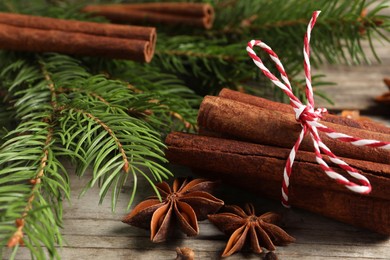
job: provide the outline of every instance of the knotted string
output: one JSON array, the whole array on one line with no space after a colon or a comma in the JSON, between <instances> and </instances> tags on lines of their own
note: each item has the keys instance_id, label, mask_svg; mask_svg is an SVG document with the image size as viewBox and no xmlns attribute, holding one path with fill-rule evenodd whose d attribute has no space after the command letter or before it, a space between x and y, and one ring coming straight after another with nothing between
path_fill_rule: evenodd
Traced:
<instances>
[{"instance_id":1,"label":"knotted string","mask_svg":"<svg viewBox=\"0 0 390 260\"><path fill-rule=\"evenodd\" d=\"M314 104L313 91L311 83L310 50L310 43L311 31L315 23L320 11L315 11L308 25L304 40L303 55L304 53L304 67L306 83L306 92L307 103L305 106L293 93L292 88L287 75L282 64L277 55L268 45L259 40L253 40L249 42L246 49L249 55L253 60L256 66L260 68L263 73L289 97L290 103L296 114L296 120L302 125L302 130L294 146L291 150L284 169L282 189L282 204L289 208L288 195L289 179L292 172L292 167L296 154L305 135L309 133L313 143L316 159L316 161L327 175L338 183L355 192L363 194L368 194L371 190L371 185L368 179L362 175L355 169L332 153L330 149L323 143L319 135L318 131L324 132L328 137L352 144L358 146L366 146L386 149L390 149L390 143L373 140L356 138L342 133L337 132L318 122L323 113L327 112L326 108L321 108L314 110ZM256 54L252 48L256 45L269 54L280 73L283 83L265 67L262 61ZM321 151L328 156L329 160L347 172L353 178L357 180L357 183L349 180L340 174L331 169L323 159Z\"/></svg>"}]
</instances>

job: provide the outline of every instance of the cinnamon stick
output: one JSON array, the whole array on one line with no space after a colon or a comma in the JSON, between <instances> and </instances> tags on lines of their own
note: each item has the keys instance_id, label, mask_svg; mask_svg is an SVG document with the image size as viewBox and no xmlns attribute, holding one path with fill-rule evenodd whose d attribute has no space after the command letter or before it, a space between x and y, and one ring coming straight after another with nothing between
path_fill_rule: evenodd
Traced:
<instances>
[{"instance_id":1,"label":"cinnamon stick","mask_svg":"<svg viewBox=\"0 0 390 260\"><path fill-rule=\"evenodd\" d=\"M202 3L174 3L167 2L163 3L154 3L132 4L122 4L100 5L89 5L82 9L84 12L88 12L103 16L114 22L139 24L145 23L158 24L158 23L174 25L183 25L199 27L210 29L212 26L214 18L214 12L213 8L210 4Z\"/></svg>"},{"instance_id":2,"label":"cinnamon stick","mask_svg":"<svg viewBox=\"0 0 390 260\"><path fill-rule=\"evenodd\" d=\"M156 42L156 31L154 27L149 27L118 25L79 21L27 15L0 12L0 22L1 30L0 47L4 49L13 50L41 52L59 52L68 54L98 56L113 58L150 62L153 56Z\"/></svg>"},{"instance_id":3,"label":"cinnamon stick","mask_svg":"<svg viewBox=\"0 0 390 260\"><path fill-rule=\"evenodd\" d=\"M150 2L148 3L143 3L121 4L117 4L106 5L104 6L116 7L114 8L134 9L147 11L154 12L167 13L171 14L189 16L199 16L214 15L214 11L212 6L210 4L204 3L177 2Z\"/></svg>"},{"instance_id":4,"label":"cinnamon stick","mask_svg":"<svg viewBox=\"0 0 390 260\"><path fill-rule=\"evenodd\" d=\"M46 30L12 26L10 25L0 24L0 48L8 50L40 52L58 52L67 54L78 55L98 56L111 58L126 59L149 62L153 55L153 48L150 47L150 42L143 40L133 39L115 38L104 36L98 36L86 34L53 30Z\"/></svg>"},{"instance_id":5,"label":"cinnamon stick","mask_svg":"<svg viewBox=\"0 0 390 260\"><path fill-rule=\"evenodd\" d=\"M206 96L200 107L198 118L198 125L202 128L229 137L253 142L257 143L281 147L292 148L296 141L301 130L301 126L296 121L294 115L274 110L262 108L248 104L220 97ZM320 135L324 143L338 156L388 164L390 161L390 151L377 148L365 147L358 147L351 144L332 139L320 132ZM338 132L346 133L355 137L385 141L390 142L390 135L382 133L355 128L327 122L321 122L325 125ZM312 141L309 136L305 136L300 149L307 151L313 151L313 146Z\"/></svg>"},{"instance_id":6,"label":"cinnamon stick","mask_svg":"<svg viewBox=\"0 0 390 260\"><path fill-rule=\"evenodd\" d=\"M11 26L49 30L53 30L82 33L99 36L105 36L117 38L134 39L149 41L153 47L156 41L156 29L153 27L136 26L101 23L72 20L59 19L47 17L27 15L12 13L6 13L0 12L0 24L13 25Z\"/></svg>"},{"instance_id":7,"label":"cinnamon stick","mask_svg":"<svg viewBox=\"0 0 390 260\"><path fill-rule=\"evenodd\" d=\"M390 234L390 192L388 188L390 184L390 166L386 164L381 164L350 159L344 159L355 167L364 175L370 179L373 189L369 195L360 195L350 191L327 178L315 162L314 153L299 151L294 165L293 174L290 179L289 198L292 205L350 224L384 234ZM197 173L210 177L215 177L250 191L267 196L270 198L279 200L281 195L281 187L283 176L283 170L290 149L248 143L240 141L194 135L182 133L170 133L166 139L167 148L166 155L170 162L187 166L198 169Z\"/></svg>"},{"instance_id":8,"label":"cinnamon stick","mask_svg":"<svg viewBox=\"0 0 390 260\"><path fill-rule=\"evenodd\" d=\"M279 111L284 113L295 114L291 106L287 104L276 102L270 100L255 96L232 90L225 88L220 91L219 96L225 98L267 109ZM327 113L323 115L322 121L328 122L345 126L368 130L370 131L388 134L390 134L390 128L383 125L368 121L358 121L348 118Z\"/></svg>"}]
</instances>

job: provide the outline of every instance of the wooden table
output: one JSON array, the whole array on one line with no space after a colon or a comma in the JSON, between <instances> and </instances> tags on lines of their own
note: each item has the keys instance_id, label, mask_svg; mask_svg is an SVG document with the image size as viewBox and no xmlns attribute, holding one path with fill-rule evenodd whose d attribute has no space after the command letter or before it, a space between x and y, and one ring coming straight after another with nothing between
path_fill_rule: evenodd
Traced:
<instances>
[{"instance_id":1,"label":"wooden table","mask_svg":"<svg viewBox=\"0 0 390 260\"><path fill-rule=\"evenodd\" d=\"M80 179L72 174L71 181L72 192L71 205L65 203L63 232L66 242L64 246L60 251L63 259L91 259L95 260L124 259L176 259L175 247L189 247L193 249L196 255L196 259L218 259L228 239L207 221L200 222L200 235L194 238L187 238L180 234L175 234L174 238L163 244L154 244L149 241L149 232L132 227L122 223L121 218L127 213L126 207L131 189L131 181L124 188L115 213L111 212L109 195L102 205L98 205L98 187L92 188L82 198L77 198L88 179L88 175ZM223 195L225 200L231 204L247 201L253 202L259 212L274 210L282 212L286 231L297 239L296 243L283 247L278 247L276 253L279 259L390 259L390 238L344 224L294 208L289 210L283 209L278 202L264 200L230 187L224 187ZM328 80L338 83L337 86L321 87L332 98L335 103L332 107L318 99L318 104L335 110L350 109L361 109L363 113L381 120L390 124L390 107L378 106L373 102L373 98L387 90L382 81L383 77L390 77L390 46L377 45L377 50L382 59L382 64L375 63L370 66L349 67L341 66L328 66L320 71L326 75ZM140 180L136 203L153 194L148 184ZM258 255L247 253L238 253L227 259L259 259ZM174 166L173 171L177 176L185 176L192 175L188 169ZM22 249L18 255L18 259L30 259L28 252ZM72 173L72 165L67 165ZM380 116L372 113L382 112Z\"/></svg>"}]
</instances>

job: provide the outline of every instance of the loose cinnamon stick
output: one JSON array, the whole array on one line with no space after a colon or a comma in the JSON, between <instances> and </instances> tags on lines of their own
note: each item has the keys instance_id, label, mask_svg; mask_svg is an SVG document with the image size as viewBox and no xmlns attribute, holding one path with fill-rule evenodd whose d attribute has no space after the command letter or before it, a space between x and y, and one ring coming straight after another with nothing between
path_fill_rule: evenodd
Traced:
<instances>
[{"instance_id":1,"label":"loose cinnamon stick","mask_svg":"<svg viewBox=\"0 0 390 260\"><path fill-rule=\"evenodd\" d=\"M292 148L301 130L301 126L296 121L294 115L273 110L267 109L220 97L206 96L203 101L200 108L198 118L198 123L199 127L233 138L250 141L257 143L288 148ZM338 156L388 164L390 161L390 151L376 148L366 147L358 147L351 144L332 139L328 137L324 134L320 133L323 142ZM346 133L355 137L385 141L390 142L390 135L341 125L328 122L321 122L325 125L341 133ZM308 151L313 151L313 146L312 141L309 136L305 136L300 149Z\"/></svg>"},{"instance_id":2,"label":"loose cinnamon stick","mask_svg":"<svg viewBox=\"0 0 390 260\"><path fill-rule=\"evenodd\" d=\"M10 50L40 52L58 52L68 54L81 55L98 56L111 58L126 59L149 62L153 55L153 51L150 46L150 42L143 40L133 39L115 38L103 36L98 36L81 33L68 32L53 30L45 30L30 28L12 26L10 25L0 24L0 48Z\"/></svg>"},{"instance_id":3,"label":"loose cinnamon stick","mask_svg":"<svg viewBox=\"0 0 390 260\"><path fill-rule=\"evenodd\" d=\"M156 29L153 27L133 26L90 22L71 20L59 19L46 17L0 12L0 24L4 24L19 27L31 28L49 30L55 30L69 32L73 32L89 34L99 36L105 36L117 38L135 39L149 41L153 47L156 41Z\"/></svg>"},{"instance_id":4,"label":"loose cinnamon stick","mask_svg":"<svg viewBox=\"0 0 390 260\"><path fill-rule=\"evenodd\" d=\"M220 91L219 96L229 99L241 102L270 110L274 110L291 114L295 113L290 105L272 101L259 97L228 89L225 88ZM390 134L390 128L380 124L374 122L364 121L358 121L348 118L330 114L324 114L321 120L327 122L367 130L381 133Z\"/></svg>"},{"instance_id":5,"label":"loose cinnamon stick","mask_svg":"<svg viewBox=\"0 0 390 260\"><path fill-rule=\"evenodd\" d=\"M368 195L358 195L337 184L322 173L320 168L315 162L315 157L313 153L299 151L294 165L293 174L290 179L289 198L292 205L318 213L346 223L365 228L384 234L390 234L390 192L388 188L390 184L390 165L347 159L346 161L361 171L362 174L369 178L374 190ZM166 155L170 162L200 169L197 173L210 177L216 177L247 190L265 195L271 198L279 200L281 195L281 187L285 162L288 156L289 149L261 145L232 140L179 133L170 133L166 139L167 148Z\"/></svg>"},{"instance_id":6,"label":"loose cinnamon stick","mask_svg":"<svg viewBox=\"0 0 390 260\"><path fill-rule=\"evenodd\" d=\"M210 29L212 26L214 18L214 11L211 5L203 3L145 3L143 4L124 4L102 5L89 5L82 9L85 12L89 12L103 16L114 22L141 24L146 22L151 23L159 23L177 25L186 25L207 28L205 29Z\"/></svg>"},{"instance_id":7,"label":"loose cinnamon stick","mask_svg":"<svg viewBox=\"0 0 390 260\"><path fill-rule=\"evenodd\" d=\"M105 5L111 7L129 9L134 9L147 11L154 12L166 13L171 14L189 16L199 16L214 15L213 7L209 4L205 3L200 3L178 2L152 2L148 3L117 4Z\"/></svg>"}]
</instances>

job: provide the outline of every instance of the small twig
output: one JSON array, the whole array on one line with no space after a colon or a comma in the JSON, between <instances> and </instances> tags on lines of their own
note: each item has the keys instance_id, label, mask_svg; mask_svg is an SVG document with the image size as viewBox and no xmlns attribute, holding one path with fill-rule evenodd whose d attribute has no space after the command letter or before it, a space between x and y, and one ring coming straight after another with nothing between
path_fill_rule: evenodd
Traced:
<instances>
[{"instance_id":1,"label":"small twig","mask_svg":"<svg viewBox=\"0 0 390 260\"><path fill-rule=\"evenodd\" d=\"M156 99L152 99L148 101L151 103L159 104L160 107L168 108L169 112L169 114L183 123L186 129L191 129L191 128L193 125L191 123L184 119L184 117L180 114L172 110L170 110L169 106L162 104L160 104L160 100ZM136 93L143 93L143 91L130 84L128 84L128 88L135 92ZM145 109L144 114L148 115L152 114L152 111L148 110L146 110ZM195 131L196 130L196 126L194 126ZM131 109L128 110L131 111Z\"/></svg>"},{"instance_id":2,"label":"small twig","mask_svg":"<svg viewBox=\"0 0 390 260\"><path fill-rule=\"evenodd\" d=\"M122 156L124 163L123 168L124 172L128 173L129 169L129 164L127 156L125 151L122 145L111 129L102 121L98 118L93 115L92 114L82 110L76 109L74 110L81 113L82 113L99 124L100 125L104 128L114 140L118 147L118 149L122 155ZM56 100L57 98L56 93L57 93L52 80L42 61L40 62L42 71L47 82L51 93L51 103L53 107L53 109L57 111L62 109L63 111L64 107L58 107ZM89 94L97 98L101 101L106 104L109 104L104 98L94 93L90 92ZM69 91L75 90L71 88L60 88L57 91L61 92L66 90Z\"/></svg>"},{"instance_id":3,"label":"small twig","mask_svg":"<svg viewBox=\"0 0 390 260\"><path fill-rule=\"evenodd\" d=\"M47 147L52 139L53 129L49 127L49 131L45 143L43 150L43 156L40 161L39 167L39 171L35 177L29 181L32 185L32 191L27 201L27 204L21 217L15 220L15 224L17 228L15 232L8 241L7 246L9 247L13 247L17 245L23 245L23 229L25 225L25 218L28 216L28 212L32 209L32 205L35 198L35 194L38 190L41 183L41 179L44 175L44 170L47 164L48 156L48 151Z\"/></svg>"},{"instance_id":4,"label":"small twig","mask_svg":"<svg viewBox=\"0 0 390 260\"><path fill-rule=\"evenodd\" d=\"M105 104L108 105L110 105L110 103L101 96L98 94L91 91L86 90L78 88L68 88L60 87L55 91L58 93L63 93L76 92L80 92L85 93L99 100Z\"/></svg>"},{"instance_id":5,"label":"small twig","mask_svg":"<svg viewBox=\"0 0 390 260\"><path fill-rule=\"evenodd\" d=\"M56 110L57 106L57 95L56 95L54 83L49 73L46 68L44 63L42 59L39 59L39 62L41 69L43 75L48 84L47 85L50 91L51 97L51 104L53 108L53 110Z\"/></svg>"},{"instance_id":6,"label":"small twig","mask_svg":"<svg viewBox=\"0 0 390 260\"><path fill-rule=\"evenodd\" d=\"M244 19L241 23L241 24L240 28L234 28L228 27L222 30L223 35L224 34L242 34L242 29L245 28L253 32L257 32L262 30L267 29L279 28L288 26L305 25L306 25L308 20L303 18L294 20L278 21L270 23L266 23L259 25L253 25L253 23L257 17L258 16L251 16L251 17ZM247 22L250 21L250 23Z\"/></svg>"},{"instance_id":7,"label":"small twig","mask_svg":"<svg viewBox=\"0 0 390 260\"><path fill-rule=\"evenodd\" d=\"M176 56L195 57L198 58L215 59L219 59L227 61L235 61L235 58L231 56L219 54L211 54L198 52L190 51L170 50L163 50L161 51L156 51L156 55L157 54L165 55Z\"/></svg>"},{"instance_id":8,"label":"small twig","mask_svg":"<svg viewBox=\"0 0 390 260\"><path fill-rule=\"evenodd\" d=\"M143 91L137 88L131 84L127 84L128 89L129 89L136 93L143 93Z\"/></svg>"},{"instance_id":9,"label":"small twig","mask_svg":"<svg viewBox=\"0 0 390 260\"><path fill-rule=\"evenodd\" d=\"M186 129L191 129L192 125L195 129L196 131L196 126L194 126L189 122L182 117L183 116L178 113L173 111L170 111L170 115L174 117L183 123Z\"/></svg>"},{"instance_id":10,"label":"small twig","mask_svg":"<svg viewBox=\"0 0 390 260\"><path fill-rule=\"evenodd\" d=\"M28 211L32 210L33 205L32 205L35 198L35 195L38 190L41 183L41 179L45 174L44 170L47 164L48 156L48 146L52 140L53 131L52 127L49 126L48 132L43 150L43 156L40 161L39 166L39 170L36 176L32 179L30 179L30 184L32 185L32 189L31 194L27 200L27 204L21 217L15 220L15 224L17 229L13 235L12 235L7 244L8 247L13 247L20 244L21 246L23 243L23 230L25 226L25 220L28 215ZM38 61L44 78L47 82L47 85L50 91L51 97L50 102L54 112L57 108L57 98L55 90L54 83L51 78L49 73L46 69L42 60ZM52 120L51 121L51 116L42 119L42 121L49 124Z\"/></svg>"},{"instance_id":11,"label":"small twig","mask_svg":"<svg viewBox=\"0 0 390 260\"><path fill-rule=\"evenodd\" d=\"M83 110L79 109L75 109L73 108L75 111L83 114L97 123L101 126L102 126L105 131L113 138L118 147L118 149L122 156L124 162L123 169L125 173L128 173L129 169L129 164L127 156L122 144L121 143L117 137L115 135L111 128L101 120L92 114Z\"/></svg>"}]
</instances>

